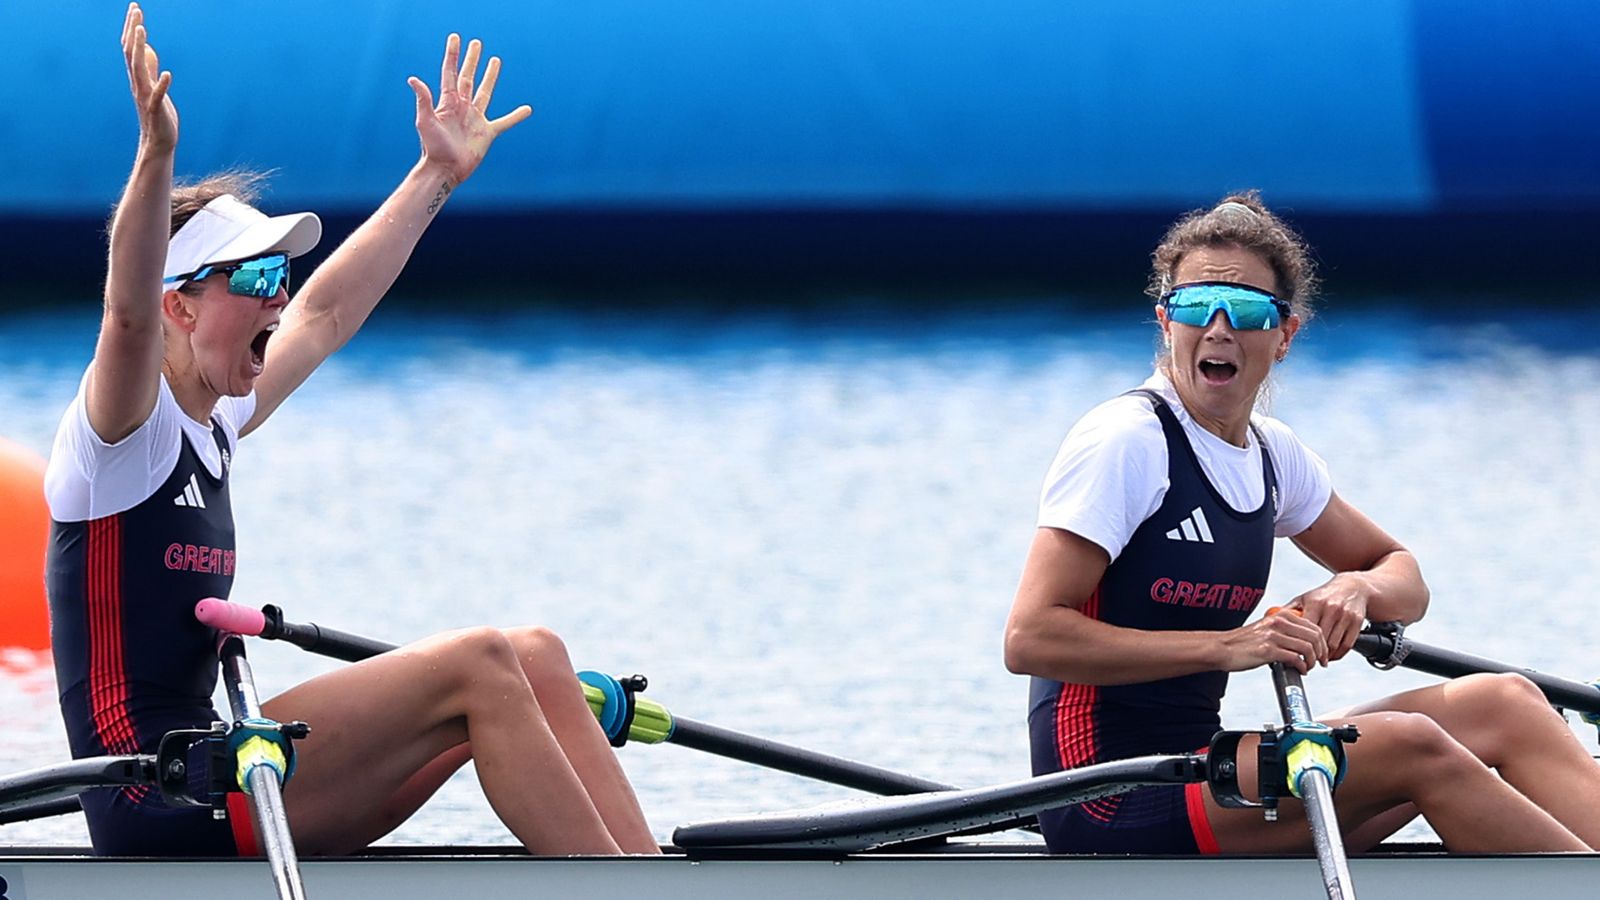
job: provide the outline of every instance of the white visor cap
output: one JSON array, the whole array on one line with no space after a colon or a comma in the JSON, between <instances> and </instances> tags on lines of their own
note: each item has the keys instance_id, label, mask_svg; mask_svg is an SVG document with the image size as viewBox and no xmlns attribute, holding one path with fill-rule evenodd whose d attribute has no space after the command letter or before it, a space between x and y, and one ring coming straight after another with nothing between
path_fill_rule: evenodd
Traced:
<instances>
[{"instance_id":1,"label":"white visor cap","mask_svg":"<svg viewBox=\"0 0 1600 900\"><path fill-rule=\"evenodd\" d=\"M305 212L269 217L228 193L214 199L188 220L170 240L163 273L165 290L180 288L188 276L209 264L231 262L259 257L274 252L281 252L292 258L308 253L320 240L322 228L319 218L313 213Z\"/></svg>"}]
</instances>

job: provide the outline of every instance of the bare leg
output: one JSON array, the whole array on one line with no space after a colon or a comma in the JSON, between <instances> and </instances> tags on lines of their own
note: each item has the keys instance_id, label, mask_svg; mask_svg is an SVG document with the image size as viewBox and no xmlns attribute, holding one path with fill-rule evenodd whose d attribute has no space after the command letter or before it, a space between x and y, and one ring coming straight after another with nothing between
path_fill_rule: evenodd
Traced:
<instances>
[{"instance_id":1,"label":"bare leg","mask_svg":"<svg viewBox=\"0 0 1600 900\"><path fill-rule=\"evenodd\" d=\"M312 735L300 743L297 773L285 791L285 802L298 841L308 855L349 852L391 828L385 812L418 773L446 752L469 741L483 789L498 816L531 852L556 854L620 852L546 721L513 646L498 629L477 628L432 637L313 679L266 703L266 714L279 720L302 719L313 724Z\"/></svg>"},{"instance_id":2,"label":"bare leg","mask_svg":"<svg viewBox=\"0 0 1600 900\"><path fill-rule=\"evenodd\" d=\"M1590 847L1554 818L1500 778L1427 716L1385 711L1347 719L1361 730L1361 740L1349 746L1350 774L1335 796L1340 822L1347 835L1371 836L1394 824L1396 806L1413 803L1452 851L1465 852L1587 851ZM1259 810L1224 810L1207 794L1205 803L1213 831L1223 852L1305 852L1312 845L1302 806L1295 800L1283 800L1278 822L1266 822ZM1255 741L1247 739L1240 744L1240 784L1256 783Z\"/></svg>"},{"instance_id":3,"label":"bare leg","mask_svg":"<svg viewBox=\"0 0 1600 900\"><path fill-rule=\"evenodd\" d=\"M410 818L463 765L471 759L470 744L464 743L444 752L411 776L376 813L383 832L367 837L364 843L369 844L379 839Z\"/></svg>"},{"instance_id":4,"label":"bare leg","mask_svg":"<svg viewBox=\"0 0 1600 900\"><path fill-rule=\"evenodd\" d=\"M1600 768L1534 684L1518 674L1468 676L1374 701L1351 710L1356 714L1386 709L1426 714L1486 765L1498 770L1504 779L1593 847L1600 847Z\"/></svg>"},{"instance_id":5,"label":"bare leg","mask_svg":"<svg viewBox=\"0 0 1600 900\"><path fill-rule=\"evenodd\" d=\"M660 853L632 787L589 706L563 642L549 629L534 627L507 629L505 635L512 644L550 728L614 839L626 853L649 854Z\"/></svg>"}]
</instances>

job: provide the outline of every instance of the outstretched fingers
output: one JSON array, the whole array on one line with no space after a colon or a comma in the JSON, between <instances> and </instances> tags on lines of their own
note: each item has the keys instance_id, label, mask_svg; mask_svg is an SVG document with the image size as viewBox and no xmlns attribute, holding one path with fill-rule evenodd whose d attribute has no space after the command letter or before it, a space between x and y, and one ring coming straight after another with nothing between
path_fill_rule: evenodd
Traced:
<instances>
[{"instance_id":1,"label":"outstretched fingers","mask_svg":"<svg viewBox=\"0 0 1600 900\"><path fill-rule=\"evenodd\" d=\"M129 17L129 25L123 38L122 43L130 85L136 97L141 99L148 82L148 67L146 53L146 32L139 20L141 15L135 6Z\"/></svg>"},{"instance_id":2,"label":"outstretched fingers","mask_svg":"<svg viewBox=\"0 0 1600 900\"><path fill-rule=\"evenodd\" d=\"M518 107L507 114L490 121L489 125L494 135L498 136L528 118L533 112L531 106L525 104Z\"/></svg>"},{"instance_id":3,"label":"outstretched fingers","mask_svg":"<svg viewBox=\"0 0 1600 900\"><path fill-rule=\"evenodd\" d=\"M166 98L172 79L172 74L169 70L161 73L155 82L148 102L151 108L159 107Z\"/></svg>"},{"instance_id":4,"label":"outstretched fingers","mask_svg":"<svg viewBox=\"0 0 1600 900\"><path fill-rule=\"evenodd\" d=\"M433 109L434 101L430 89L421 79L411 75L408 79L408 84L413 90L417 99L417 112L419 119L428 116Z\"/></svg>"},{"instance_id":5,"label":"outstretched fingers","mask_svg":"<svg viewBox=\"0 0 1600 900\"><path fill-rule=\"evenodd\" d=\"M130 3L124 21L121 39L131 90L140 110L153 110L160 105L165 96L171 80L171 74L161 72L158 54L149 43L147 30L143 21L143 12L137 3Z\"/></svg>"},{"instance_id":6,"label":"outstretched fingers","mask_svg":"<svg viewBox=\"0 0 1600 900\"><path fill-rule=\"evenodd\" d=\"M125 55L131 59L129 48L133 35L134 28L142 22L142 11L137 3L130 3L125 15L125 19L120 39Z\"/></svg>"},{"instance_id":7,"label":"outstretched fingers","mask_svg":"<svg viewBox=\"0 0 1600 900\"><path fill-rule=\"evenodd\" d=\"M441 99L449 92L457 88L459 58L460 54L460 36L452 32L447 38L446 49L442 64L440 85Z\"/></svg>"},{"instance_id":8,"label":"outstretched fingers","mask_svg":"<svg viewBox=\"0 0 1600 900\"><path fill-rule=\"evenodd\" d=\"M474 39L468 43L465 57L462 62L456 86L458 92L464 98L471 98L482 48L481 41Z\"/></svg>"},{"instance_id":9,"label":"outstretched fingers","mask_svg":"<svg viewBox=\"0 0 1600 900\"><path fill-rule=\"evenodd\" d=\"M483 78L472 101L474 106L486 116L501 70L501 59L497 56L493 56L488 60ZM492 133L497 136L528 118L532 113L532 108L527 105L521 105L510 112L489 122Z\"/></svg>"},{"instance_id":10,"label":"outstretched fingers","mask_svg":"<svg viewBox=\"0 0 1600 900\"><path fill-rule=\"evenodd\" d=\"M491 56L487 64L482 82L478 86L477 92L473 99L473 105L481 112L486 114L491 99L497 82L502 62L498 56Z\"/></svg>"}]
</instances>

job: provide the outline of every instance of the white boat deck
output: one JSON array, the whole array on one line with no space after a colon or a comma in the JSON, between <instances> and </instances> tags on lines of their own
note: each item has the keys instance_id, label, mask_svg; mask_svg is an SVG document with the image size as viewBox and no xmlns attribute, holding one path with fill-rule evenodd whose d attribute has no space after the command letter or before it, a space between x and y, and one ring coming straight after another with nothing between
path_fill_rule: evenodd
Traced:
<instances>
[{"instance_id":1,"label":"white boat deck","mask_svg":"<svg viewBox=\"0 0 1600 900\"><path fill-rule=\"evenodd\" d=\"M697 860L676 853L659 858L536 858L503 848L413 848L383 850L361 857L302 861L307 897L347 900L437 900L443 898L494 900L528 897L647 897L656 900L724 898L965 898L1038 897L1127 899L1233 895L1255 884L1282 898L1323 896L1316 861L1309 858L1052 857L1020 845L959 845L939 852L859 854L840 859L759 857ZM0 878L5 879L4 900L79 900L104 896L131 899L224 895L237 900L274 900L276 895L265 863L259 861L93 859L76 849L11 848L0 852ZM1495 856L1449 856L1435 852L1382 852L1350 861L1357 894L1365 900L1429 898L1589 897L1600 882L1600 854Z\"/></svg>"}]
</instances>

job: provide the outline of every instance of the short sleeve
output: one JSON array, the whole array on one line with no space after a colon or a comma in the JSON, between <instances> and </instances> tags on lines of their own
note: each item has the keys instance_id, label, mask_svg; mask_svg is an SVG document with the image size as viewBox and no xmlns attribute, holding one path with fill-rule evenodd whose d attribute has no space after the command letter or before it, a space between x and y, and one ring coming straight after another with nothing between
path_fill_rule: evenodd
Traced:
<instances>
[{"instance_id":1,"label":"short sleeve","mask_svg":"<svg viewBox=\"0 0 1600 900\"><path fill-rule=\"evenodd\" d=\"M1261 417L1257 423L1272 458L1279 487L1279 499L1275 533L1279 537L1292 537L1304 531L1322 514L1332 496L1332 483L1326 462L1316 453L1304 445L1287 425L1271 417Z\"/></svg>"},{"instance_id":2,"label":"short sleeve","mask_svg":"<svg viewBox=\"0 0 1600 900\"><path fill-rule=\"evenodd\" d=\"M213 416L222 426L229 447L236 450L241 429L249 420L256 408L256 394L252 391L244 397L221 396L214 408Z\"/></svg>"},{"instance_id":3,"label":"short sleeve","mask_svg":"<svg viewBox=\"0 0 1600 900\"><path fill-rule=\"evenodd\" d=\"M1168 487L1167 448L1160 423L1145 398L1124 395L1100 405L1080 419L1069 432L1050 467L1041 493L1038 526L1064 529L1099 545L1115 560L1141 523L1158 509Z\"/></svg>"}]
</instances>

